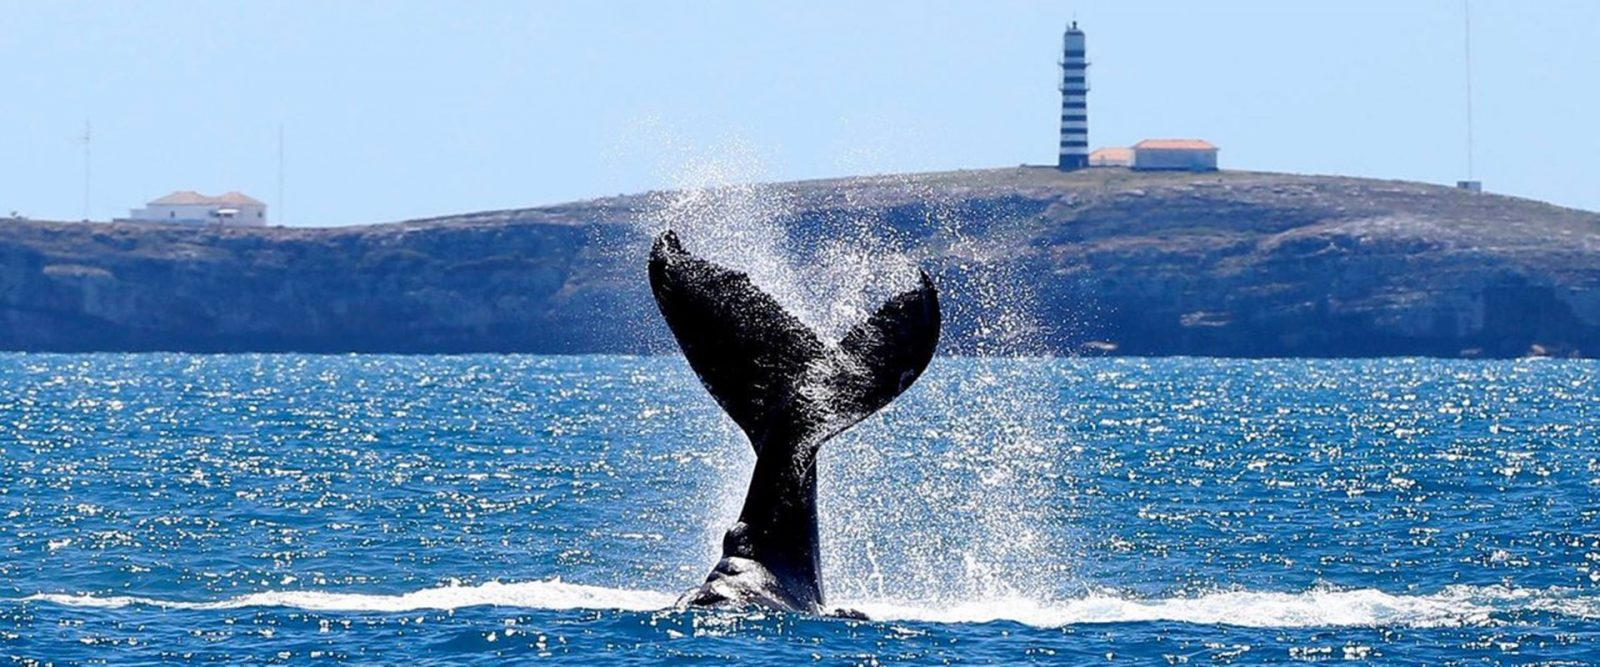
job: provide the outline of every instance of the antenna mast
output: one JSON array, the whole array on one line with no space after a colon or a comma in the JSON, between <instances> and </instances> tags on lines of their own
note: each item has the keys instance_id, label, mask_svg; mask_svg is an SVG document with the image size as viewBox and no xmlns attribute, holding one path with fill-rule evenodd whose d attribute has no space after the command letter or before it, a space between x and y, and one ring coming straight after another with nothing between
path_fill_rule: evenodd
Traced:
<instances>
[{"instance_id":1,"label":"antenna mast","mask_svg":"<svg viewBox=\"0 0 1600 667\"><path fill-rule=\"evenodd\" d=\"M1466 135L1466 152L1467 178L1472 181L1474 177L1474 137L1473 114L1472 71L1470 5L1470 0L1463 0L1464 34L1465 83Z\"/></svg>"},{"instance_id":2,"label":"antenna mast","mask_svg":"<svg viewBox=\"0 0 1600 667\"><path fill-rule=\"evenodd\" d=\"M280 225L284 224L285 217L284 196L285 171L284 148L284 127L281 122L278 128L277 156L278 160L277 183L277 221Z\"/></svg>"},{"instance_id":3,"label":"antenna mast","mask_svg":"<svg viewBox=\"0 0 1600 667\"><path fill-rule=\"evenodd\" d=\"M83 199L82 203L83 209L82 220L88 221L90 217L91 173L91 128L90 121L87 117L85 120L83 133L80 139L83 146Z\"/></svg>"}]
</instances>

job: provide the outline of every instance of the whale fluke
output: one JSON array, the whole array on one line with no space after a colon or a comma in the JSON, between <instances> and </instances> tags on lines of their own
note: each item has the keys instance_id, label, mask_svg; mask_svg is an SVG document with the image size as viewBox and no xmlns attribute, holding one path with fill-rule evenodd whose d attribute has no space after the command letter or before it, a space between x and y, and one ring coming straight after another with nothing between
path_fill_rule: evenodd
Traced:
<instances>
[{"instance_id":1,"label":"whale fluke","mask_svg":"<svg viewBox=\"0 0 1600 667\"><path fill-rule=\"evenodd\" d=\"M836 343L826 342L752 283L747 275L697 257L685 250L677 235L669 230L656 239L649 262L650 282L657 304L690 364L710 394L747 435L758 458L739 519L724 537L723 556L703 585L683 598L684 605L751 604L816 613L823 610L817 535L815 458L821 443L884 407L916 381L931 359L939 338L940 314L936 288L924 271L917 287L894 296Z\"/></svg>"}]
</instances>

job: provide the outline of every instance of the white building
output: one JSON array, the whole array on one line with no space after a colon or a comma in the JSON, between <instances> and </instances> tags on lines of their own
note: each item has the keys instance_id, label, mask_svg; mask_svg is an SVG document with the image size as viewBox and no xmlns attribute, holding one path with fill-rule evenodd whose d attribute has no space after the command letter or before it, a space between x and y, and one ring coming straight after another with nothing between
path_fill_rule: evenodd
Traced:
<instances>
[{"instance_id":1,"label":"white building","mask_svg":"<svg viewBox=\"0 0 1600 667\"><path fill-rule=\"evenodd\" d=\"M266 225L265 203L236 191L231 191L219 196L206 196L193 191L177 191L149 202L145 208L130 211L130 219L134 221L184 223L194 224L205 223L250 226Z\"/></svg>"},{"instance_id":2,"label":"white building","mask_svg":"<svg viewBox=\"0 0 1600 667\"><path fill-rule=\"evenodd\" d=\"M1167 170L1216 171L1218 148L1206 141L1194 139L1148 139L1133 145L1133 168L1137 170Z\"/></svg>"}]
</instances>

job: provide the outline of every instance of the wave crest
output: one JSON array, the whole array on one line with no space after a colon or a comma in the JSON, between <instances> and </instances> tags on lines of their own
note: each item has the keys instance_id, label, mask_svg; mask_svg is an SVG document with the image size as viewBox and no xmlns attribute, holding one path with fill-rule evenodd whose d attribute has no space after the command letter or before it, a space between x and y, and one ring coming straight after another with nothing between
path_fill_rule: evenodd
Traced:
<instances>
[{"instance_id":1,"label":"wave crest","mask_svg":"<svg viewBox=\"0 0 1600 667\"><path fill-rule=\"evenodd\" d=\"M1300 593L1230 591L1183 598L1140 599L1098 594L1049 604L1023 599L975 601L938 609L891 603L863 603L856 607L874 619L969 623L1010 621L1041 628L1061 627L1067 625L1156 621L1269 628L1364 626L1444 627L1491 624L1497 615L1533 612L1588 619L1600 618L1600 600L1570 590L1454 585L1432 595L1397 595L1370 588L1347 590L1315 589Z\"/></svg>"},{"instance_id":2,"label":"wave crest","mask_svg":"<svg viewBox=\"0 0 1600 667\"><path fill-rule=\"evenodd\" d=\"M1525 613L1544 613L1587 620L1600 619L1600 599L1574 589L1526 589L1502 586L1455 585L1431 595L1397 595L1374 589L1333 590L1315 589L1300 593L1229 591L1190 597L1142 599L1100 594L1056 602L1015 599L980 600L938 607L914 603L865 601L845 604L876 620L945 623L1015 622L1044 629L1079 624L1163 622L1254 627L1317 627L1368 626L1443 627L1492 624L1498 616ZM551 580L513 583L491 582L469 586L449 585L393 595L310 591L267 591L207 602L160 600L146 597L40 593L22 600L80 607L114 608L143 606L178 609L215 610L255 607L283 607L317 611L398 612L492 606L555 610L588 609L655 611L670 608L678 596L664 592L591 586Z\"/></svg>"},{"instance_id":3,"label":"wave crest","mask_svg":"<svg viewBox=\"0 0 1600 667\"><path fill-rule=\"evenodd\" d=\"M24 600L83 607L116 608L131 606L151 606L176 609L214 610L253 607L285 607L319 611L355 611L398 612L432 609L453 609L475 606L498 606L555 610L570 609L607 609L633 611L649 611L671 607L677 596L660 592L600 587L549 580L517 583L489 582L470 586L450 585L391 595L310 591L266 591L210 602L173 601L131 596L101 596L47 593L30 596Z\"/></svg>"}]
</instances>

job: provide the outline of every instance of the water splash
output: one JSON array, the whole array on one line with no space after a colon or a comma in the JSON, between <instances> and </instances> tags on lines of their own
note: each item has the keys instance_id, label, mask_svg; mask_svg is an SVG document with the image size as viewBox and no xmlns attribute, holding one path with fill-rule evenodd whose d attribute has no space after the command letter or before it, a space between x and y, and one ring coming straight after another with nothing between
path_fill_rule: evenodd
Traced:
<instances>
[{"instance_id":1,"label":"water splash","mask_svg":"<svg viewBox=\"0 0 1600 667\"><path fill-rule=\"evenodd\" d=\"M890 228L855 212L821 213L803 205L795 188L757 182L766 169L748 145L735 142L724 155L697 157L673 170L677 182L674 190L652 194L648 213L637 220L645 237L667 229L675 230L692 252L710 261L741 270L783 306L827 340L837 340L891 295L916 286L916 266Z\"/></svg>"},{"instance_id":2,"label":"water splash","mask_svg":"<svg viewBox=\"0 0 1600 667\"><path fill-rule=\"evenodd\" d=\"M1025 366L985 356L977 373L941 374L941 358L900 402L919 404L909 410L894 407L824 446L819 465L824 581L831 597L930 601L1035 599L1058 599L1078 543L1054 518L1053 487L1064 478L1071 454L1051 409L1057 389ZM1003 245L987 241L983 232L999 221L966 205L959 194L940 190L936 177L892 176L767 186L765 163L749 143L735 141L711 153L693 155L670 170L677 189L652 195L648 212L636 222L643 238L674 228L695 254L748 273L754 282L826 339L837 340L892 295L915 286L916 266L926 266L940 284L948 331L953 323L979 354L996 356L1036 354L1044 349L1029 281L1002 268ZM706 543L711 550L736 512L751 461L742 436L729 429L726 439L731 461ZM941 453L921 458L888 454L909 448L886 446L897 440L945 440L957 446L926 447ZM916 205L887 205L887 201L907 199ZM933 422L908 416L935 415Z\"/></svg>"}]
</instances>

